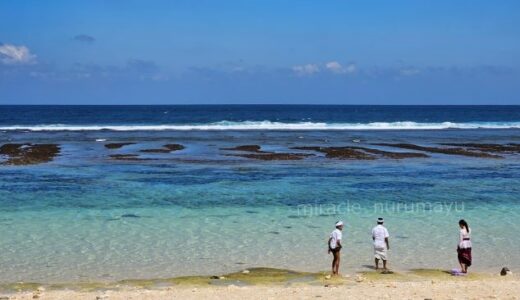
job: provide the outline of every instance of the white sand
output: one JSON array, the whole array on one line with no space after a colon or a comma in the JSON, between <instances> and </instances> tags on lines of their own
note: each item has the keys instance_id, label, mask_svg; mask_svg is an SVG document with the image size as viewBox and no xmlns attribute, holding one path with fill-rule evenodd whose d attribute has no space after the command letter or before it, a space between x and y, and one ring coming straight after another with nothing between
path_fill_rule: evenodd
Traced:
<instances>
[{"instance_id":1,"label":"white sand","mask_svg":"<svg viewBox=\"0 0 520 300\"><path fill-rule=\"evenodd\" d=\"M97 299L185 299L319 299L486 299L520 299L520 279L516 276L503 277L493 277L475 280L468 280L461 278L445 279L441 280L433 279L414 281L374 281L366 280L362 282L351 280L338 285L317 285L301 284L289 286L277 285L260 285L240 287L236 286L177 286L160 289L152 289L126 288L115 291L90 291L86 292L65 290L23 292L12 294L0 294L0 298L9 297L4 299L61 299L65 300L84 299L92 300Z\"/></svg>"}]
</instances>

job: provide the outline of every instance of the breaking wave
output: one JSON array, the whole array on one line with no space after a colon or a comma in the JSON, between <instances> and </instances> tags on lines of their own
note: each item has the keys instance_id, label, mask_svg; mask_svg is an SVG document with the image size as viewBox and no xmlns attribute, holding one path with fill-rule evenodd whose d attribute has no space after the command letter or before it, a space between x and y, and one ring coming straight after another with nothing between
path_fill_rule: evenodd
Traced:
<instances>
[{"instance_id":1,"label":"breaking wave","mask_svg":"<svg viewBox=\"0 0 520 300\"><path fill-rule=\"evenodd\" d=\"M424 123L408 121L392 122L348 123L303 122L290 123L266 121L248 121L238 122L222 121L220 122L201 124L181 124L151 125L147 124L141 125L68 125L64 124L34 125L30 126L16 125L0 127L0 130L7 131L15 130L20 131L98 131L102 130L115 131L185 131L198 130L202 131L219 130L278 130L282 131L287 130L388 130L431 130L454 129L507 129L520 128L520 122L479 122L457 123L452 122L430 123Z\"/></svg>"}]
</instances>

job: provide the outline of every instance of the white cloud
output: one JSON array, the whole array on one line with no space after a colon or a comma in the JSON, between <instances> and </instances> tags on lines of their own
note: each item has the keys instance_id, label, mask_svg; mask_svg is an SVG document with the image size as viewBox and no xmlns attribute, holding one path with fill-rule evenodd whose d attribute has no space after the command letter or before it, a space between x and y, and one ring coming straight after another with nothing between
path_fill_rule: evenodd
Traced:
<instances>
[{"instance_id":1,"label":"white cloud","mask_svg":"<svg viewBox=\"0 0 520 300\"><path fill-rule=\"evenodd\" d=\"M319 72L320 71L320 67L316 64L307 64L305 65L295 66L292 68L295 73L300 76L305 76L314 74Z\"/></svg>"},{"instance_id":2,"label":"white cloud","mask_svg":"<svg viewBox=\"0 0 520 300\"><path fill-rule=\"evenodd\" d=\"M30 53L30 51L27 47L23 46L17 46L9 44L0 44L0 62L4 64L10 65L21 64L30 64L35 63L36 56Z\"/></svg>"},{"instance_id":3,"label":"white cloud","mask_svg":"<svg viewBox=\"0 0 520 300\"><path fill-rule=\"evenodd\" d=\"M401 69L400 72L401 75L404 76L412 76L417 75L422 72L420 70L416 68L411 67L409 68Z\"/></svg>"},{"instance_id":4,"label":"white cloud","mask_svg":"<svg viewBox=\"0 0 520 300\"><path fill-rule=\"evenodd\" d=\"M332 61L325 64L326 69L334 73L339 74L348 74L356 72L357 68L355 64L351 63L346 66L341 65L338 61Z\"/></svg>"},{"instance_id":5,"label":"white cloud","mask_svg":"<svg viewBox=\"0 0 520 300\"><path fill-rule=\"evenodd\" d=\"M329 70L335 73L341 73L343 72L343 68L341 64L340 63L336 61L332 61L325 64L325 67Z\"/></svg>"},{"instance_id":6,"label":"white cloud","mask_svg":"<svg viewBox=\"0 0 520 300\"><path fill-rule=\"evenodd\" d=\"M352 63L348 65L347 66L345 69L347 73L353 73L357 71L357 67L356 64Z\"/></svg>"}]
</instances>

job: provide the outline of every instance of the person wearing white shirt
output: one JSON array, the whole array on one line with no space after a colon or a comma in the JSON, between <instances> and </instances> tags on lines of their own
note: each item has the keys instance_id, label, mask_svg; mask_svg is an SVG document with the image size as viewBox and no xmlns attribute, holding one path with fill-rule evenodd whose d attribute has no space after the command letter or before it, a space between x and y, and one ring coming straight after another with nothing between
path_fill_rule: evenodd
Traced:
<instances>
[{"instance_id":1,"label":"person wearing white shirt","mask_svg":"<svg viewBox=\"0 0 520 300\"><path fill-rule=\"evenodd\" d=\"M459 221L459 229L460 227L459 236L459 240L457 248L458 257L459 263L461 267L461 273L466 274L467 272L467 268L472 265L472 253L471 231L467 222L463 219Z\"/></svg>"},{"instance_id":2,"label":"person wearing white shirt","mask_svg":"<svg viewBox=\"0 0 520 300\"><path fill-rule=\"evenodd\" d=\"M335 229L330 235L328 242L328 254L333 253L332 270L332 275L339 275L340 253L342 246L342 230L345 224L341 221L337 221L335 225Z\"/></svg>"},{"instance_id":3,"label":"person wearing white shirt","mask_svg":"<svg viewBox=\"0 0 520 300\"><path fill-rule=\"evenodd\" d=\"M379 268L379 260L383 260L383 270L387 272L387 251L390 249L389 244L389 234L387 229L383 225L384 221L383 218L378 218L377 222L377 226L372 229L372 236L374 249L375 265L375 269L378 270Z\"/></svg>"}]
</instances>

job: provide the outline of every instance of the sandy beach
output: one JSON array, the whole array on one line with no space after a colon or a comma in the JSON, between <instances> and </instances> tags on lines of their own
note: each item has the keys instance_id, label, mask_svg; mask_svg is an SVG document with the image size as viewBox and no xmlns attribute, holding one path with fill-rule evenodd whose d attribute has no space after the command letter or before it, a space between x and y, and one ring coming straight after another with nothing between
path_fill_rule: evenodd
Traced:
<instances>
[{"instance_id":1,"label":"sandy beach","mask_svg":"<svg viewBox=\"0 0 520 300\"><path fill-rule=\"evenodd\" d=\"M468 281L462 280L454 280L438 281L434 280L394 282L390 281L381 282L373 281L340 285L303 285L287 286L271 285L249 286L183 286L158 289L128 288L117 290L101 291L43 290L39 292L22 292L11 294L2 294L1 299L92 299L247 299L360 299L364 298L381 299L513 299L520 299L520 287L518 278L512 279L492 279Z\"/></svg>"},{"instance_id":2,"label":"sandy beach","mask_svg":"<svg viewBox=\"0 0 520 300\"><path fill-rule=\"evenodd\" d=\"M471 274L466 277L454 277L441 270L418 270L388 275L369 272L330 278L324 273L302 273L272 269L254 269L246 273L236 273L218 277L186 277L155 281L146 280L124 281L113 284L81 284L66 286L55 285L51 286L32 284L14 284L3 289L10 288L10 291L0 292L0 299L118 299L266 299L418 299L520 299L520 278L516 275L503 276L491 274Z\"/></svg>"}]
</instances>

